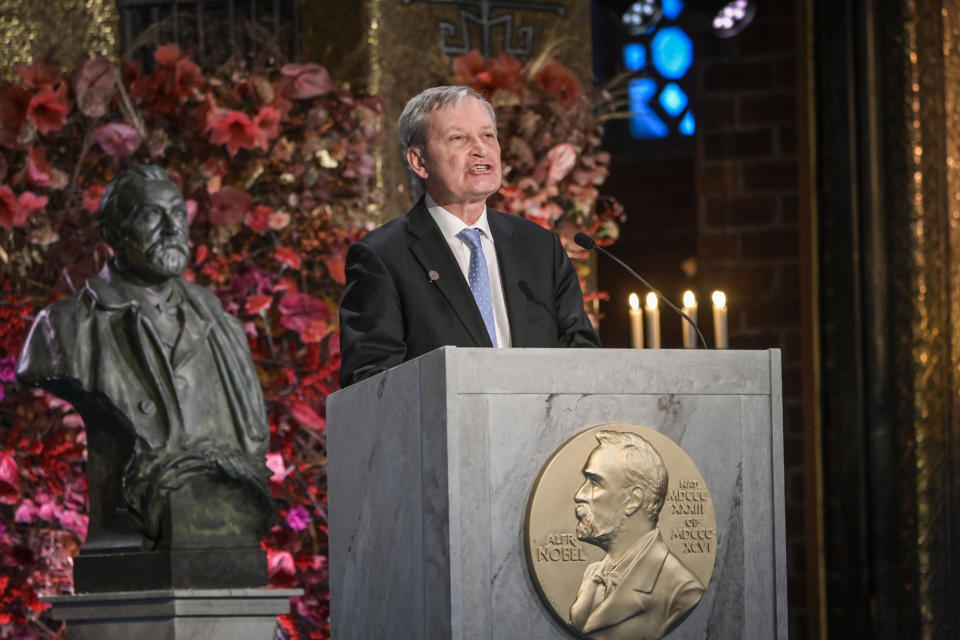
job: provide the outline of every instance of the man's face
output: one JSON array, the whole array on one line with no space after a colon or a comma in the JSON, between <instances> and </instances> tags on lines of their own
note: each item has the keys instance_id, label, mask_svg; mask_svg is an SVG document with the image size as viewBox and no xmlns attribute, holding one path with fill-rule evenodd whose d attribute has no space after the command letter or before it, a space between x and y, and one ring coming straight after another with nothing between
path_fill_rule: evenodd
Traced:
<instances>
[{"instance_id":1,"label":"man's face","mask_svg":"<svg viewBox=\"0 0 960 640\"><path fill-rule=\"evenodd\" d=\"M486 107L473 97L466 97L455 105L448 105L429 114L429 124L426 146L407 150L411 168L425 181L425 190L441 205L483 202L500 188L502 176L500 150L496 128Z\"/></svg>"},{"instance_id":2,"label":"man's face","mask_svg":"<svg viewBox=\"0 0 960 640\"><path fill-rule=\"evenodd\" d=\"M583 470L584 481L575 495L576 515L579 521L576 530L578 539L605 549L615 537L626 519L626 509L632 498L631 492L627 486L627 481L620 452L613 447L600 445L589 456Z\"/></svg>"},{"instance_id":3,"label":"man's face","mask_svg":"<svg viewBox=\"0 0 960 640\"><path fill-rule=\"evenodd\" d=\"M115 240L112 244L117 255L119 268L154 284L183 274L188 264L189 252L185 203L179 190L174 184L164 181L144 181L127 186L126 193L120 194L121 220L119 227L114 233Z\"/></svg>"}]
</instances>

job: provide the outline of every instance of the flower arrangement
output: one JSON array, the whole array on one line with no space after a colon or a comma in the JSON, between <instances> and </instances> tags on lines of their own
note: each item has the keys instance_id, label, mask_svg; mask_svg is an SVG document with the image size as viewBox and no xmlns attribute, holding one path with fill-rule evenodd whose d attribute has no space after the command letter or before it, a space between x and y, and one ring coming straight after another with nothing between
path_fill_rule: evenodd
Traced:
<instances>
[{"instance_id":1,"label":"flower arrangement","mask_svg":"<svg viewBox=\"0 0 960 640\"><path fill-rule=\"evenodd\" d=\"M368 214L380 203L372 188L382 101L335 86L326 69L314 64L289 64L255 71L226 67L208 75L175 44L156 47L156 69L148 74L136 62L118 66L103 58L88 59L71 75L44 61L17 67L0 92L0 462L0 638L38 638L56 635L40 617L38 595L70 592L72 559L86 535L85 435L80 417L57 398L15 384L12 371L34 314L96 273L111 253L96 231L96 210L105 185L122 165L148 162L164 166L187 198L193 256L186 277L216 292L227 310L243 320L268 404L271 486L280 506L277 522L265 539L271 585L304 587L306 595L293 601L290 615L280 617L281 633L290 638L327 638L325 396L337 388L339 345L335 322L348 244L370 227Z\"/></svg>"},{"instance_id":2,"label":"flower arrangement","mask_svg":"<svg viewBox=\"0 0 960 640\"><path fill-rule=\"evenodd\" d=\"M70 74L44 61L18 67L0 87L0 555L0 639L62 637L63 631L42 618L38 595L68 593L72 587L72 560L86 535L85 435L80 417L59 399L14 383L14 365L34 315L96 273L111 254L96 232L96 210L106 182L125 164L151 162L165 167L187 198L193 256L186 277L216 292L225 308L244 322L267 402L272 441L267 461L280 509L277 522L264 540L271 585L304 587L305 593L279 621L282 638L328 638L326 504L325 397L337 388L339 349L336 321L347 247L371 226L370 215L380 205L373 178L382 101L336 86L326 69L314 64L289 64L253 71L228 66L208 75L176 45L161 45L155 50L156 69L148 74L137 63L114 64L102 57L88 60ZM524 65L506 55L486 60L473 51L453 61L454 78L489 95L497 111L506 173L503 189L491 199L491 206L527 217L557 231L576 257L571 237L582 229L607 245L616 238L622 207L597 191L607 176L609 157L599 149L599 124L576 76L547 55ZM587 300L603 295L587 289Z\"/></svg>"}]
</instances>

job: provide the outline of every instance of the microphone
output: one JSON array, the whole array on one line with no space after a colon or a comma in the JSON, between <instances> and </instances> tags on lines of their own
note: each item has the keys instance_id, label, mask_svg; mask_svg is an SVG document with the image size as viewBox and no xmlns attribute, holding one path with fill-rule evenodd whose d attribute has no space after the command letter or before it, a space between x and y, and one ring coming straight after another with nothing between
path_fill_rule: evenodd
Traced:
<instances>
[{"instance_id":1,"label":"microphone","mask_svg":"<svg viewBox=\"0 0 960 640\"><path fill-rule=\"evenodd\" d=\"M583 232L579 232L575 235L574 239L577 244L587 250L597 250L610 258L625 269L638 280L647 288L657 295L659 299L663 301L687 321L695 330L704 349L708 349L705 339L696 323L685 313L668 299L654 287L626 264L611 253L598 245L593 238Z\"/></svg>"}]
</instances>

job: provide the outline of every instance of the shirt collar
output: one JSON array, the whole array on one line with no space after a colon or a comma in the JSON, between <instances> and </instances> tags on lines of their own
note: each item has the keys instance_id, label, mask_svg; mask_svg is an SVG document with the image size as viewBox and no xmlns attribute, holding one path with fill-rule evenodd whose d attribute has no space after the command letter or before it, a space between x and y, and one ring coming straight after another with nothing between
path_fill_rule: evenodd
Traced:
<instances>
[{"instance_id":1,"label":"shirt collar","mask_svg":"<svg viewBox=\"0 0 960 640\"><path fill-rule=\"evenodd\" d=\"M486 205L477 221L472 225L467 225L460 219L436 203L436 202L429 194L425 194L425 205L434 221L435 221L444 237L449 241L456 237L459 232L466 228L476 228L481 230L486 237L492 242L493 238L488 221Z\"/></svg>"}]
</instances>

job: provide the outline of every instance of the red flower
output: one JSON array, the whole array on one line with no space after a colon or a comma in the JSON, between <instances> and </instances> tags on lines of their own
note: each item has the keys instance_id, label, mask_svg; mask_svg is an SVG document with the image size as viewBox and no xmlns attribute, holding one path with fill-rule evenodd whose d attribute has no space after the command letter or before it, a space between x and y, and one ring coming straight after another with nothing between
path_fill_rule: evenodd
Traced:
<instances>
[{"instance_id":1,"label":"red flower","mask_svg":"<svg viewBox=\"0 0 960 640\"><path fill-rule=\"evenodd\" d=\"M15 66L17 74L25 84L35 89L53 86L60 78L60 70L57 66L49 64L37 58L30 66L22 65Z\"/></svg>"},{"instance_id":2,"label":"red flower","mask_svg":"<svg viewBox=\"0 0 960 640\"><path fill-rule=\"evenodd\" d=\"M115 89L115 76L110 61L102 56L86 60L77 74L74 81L74 90L76 94L78 108L84 115L95 118L104 116Z\"/></svg>"},{"instance_id":3,"label":"red flower","mask_svg":"<svg viewBox=\"0 0 960 640\"><path fill-rule=\"evenodd\" d=\"M453 66L456 81L470 86L482 93L490 95L499 90L505 90L520 95L523 91L525 80L523 65L508 53L502 53L494 59L485 60L478 50L473 50L454 59Z\"/></svg>"},{"instance_id":4,"label":"red flower","mask_svg":"<svg viewBox=\"0 0 960 640\"><path fill-rule=\"evenodd\" d=\"M250 210L253 204L253 199L246 191L230 186L225 186L211 196L212 209L210 215L211 222L215 224L232 224L242 221Z\"/></svg>"},{"instance_id":5,"label":"red flower","mask_svg":"<svg viewBox=\"0 0 960 640\"><path fill-rule=\"evenodd\" d=\"M141 139L135 130L126 123L111 123L99 127L95 133L95 138L102 151L109 156L116 159L123 158L133 154L140 145Z\"/></svg>"},{"instance_id":6,"label":"red flower","mask_svg":"<svg viewBox=\"0 0 960 640\"><path fill-rule=\"evenodd\" d=\"M461 84L472 85L477 75L484 70L486 62L479 50L474 49L460 56L455 57L452 62L452 66L455 81Z\"/></svg>"},{"instance_id":7,"label":"red flower","mask_svg":"<svg viewBox=\"0 0 960 640\"><path fill-rule=\"evenodd\" d=\"M47 196L39 196L29 191L21 193L19 197L15 197L11 189L5 185L0 185L0 227L8 229L24 225L29 215L45 207L48 201Z\"/></svg>"},{"instance_id":8,"label":"red flower","mask_svg":"<svg viewBox=\"0 0 960 640\"><path fill-rule=\"evenodd\" d=\"M278 308L281 313L281 325L298 333L304 343L319 342L329 331L329 322L332 314L326 303L307 294L297 293L288 293L280 301Z\"/></svg>"},{"instance_id":9,"label":"red flower","mask_svg":"<svg viewBox=\"0 0 960 640\"><path fill-rule=\"evenodd\" d=\"M67 102L67 88L65 83L60 83L55 91L49 87L43 87L30 101L27 112L27 117L37 128L42 135L58 130L66 123L68 107Z\"/></svg>"},{"instance_id":10,"label":"red flower","mask_svg":"<svg viewBox=\"0 0 960 640\"><path fill-rule=\"evenodd\" d=\"M324 263L327 268L330 275L335 281L342 285L345 284L345 258L342 256L337 256L335 255L324 259Z\"/></svg>"},{"instance_id":11,"label":"red flower","mask_svg":"<svg viewBox=\"0 0 960 640\"><path fill-rule=\"evenodd\" d=\"M12 128L18 128L26 122L27 112L33 95L29 90L17 85L12 85L0 94L0 125Z\"/></svg>"},{"instance_id":12,"label":"red flower","mask_svg":"<svg viewBox=\"0 0 960 640\"><path fill-rule=\"evenodd\" d=\"M51 163L47 161L42 147L36 146L32 146L28 151L25 164L27 182L37 186L48 186L52 183L54 167Z\"/></svg>"},{"instance_id":13,"label":"red flower","mask_svg":"<svg viewBox=\"0 0 960 640\"><path fill-rule=\"evenodd\" d=\"M225 144L230 156L234 156L240 148L251 149L257 145L258 129L245 113L237 111L228 111L224 114L211 112L205 131L210 131L210 140L215 144Z\"/></svg>"},{"instance_id":14,"label":"red flower","mask_svg":"<svg viewBox=\"0 0 960 640\"><path fill-rule=\"evenodd\" d=\"M155 51L154 56L155 60L162 66L172 66L185 55L179 46L173 43L158 45Z\"/></svg>"},{"instance_id":15,"label":"red flower","mask_svg":"<svg viewBox=\"0 0 960 640\"><path fill-rule=\"evenodd\" d=\"M567 111L575 104L581 93L581 87L575 75L566 67L557 61L551 58L535 76L535 80L543 89L557 100Z\"/></svg>"},{"instance_id":16,"label":"red flower","mask_svg":"<svg viewBox=\"0 0 960 640\"><path fill-rule=\"evenodd\" d=\"M288 247L279 247L275 252L275 258L280 262L295 270L299 270L301 266L301 258L294 248Z\"/></svg>"},{"instance_id":17,"label":"red flower","mask_svg":"<svg viewBox=\"0 0 960 640\"><path fill-rule=\"evenodd\" d=\"M269 227L269 219L273 212L268 206L262 205L256 205L253 209L245 218L245 222L249 228L258 233L261 233Z\"/></svg>"},{"instance_id":18,"label":"red flower","mask_svg":"<svg viewBox=\"0 0 960 640\"><path fill-rule=\"evenodd\" d=\"M333 87L332 81L328 72L325 68L317 64L308 63L306 64L287 64L282 67L281 72L286 78L284 86L284 95L289 98L296 99L309 99L323 95L331 91Z\"/></svg>"},{"instance_id":19,"label":"red flower","mask_svg":"<svg viewBox=\"0 0 960 640\"><path fill-rule=\"evenodd\" d=\"M185 101L193 94L194 90L200 90L204 85L206 80L199 66L187 58L184 58L177 61L174 67L172 79L172 83L168 87L168 92L178 96L181 102Z\"/></svg>"},{"instance_id":20,"label":"red flower","mask_svg":"<svg viewBox=\"0 0 960 640\"><path fill-rule=\"evenodd\" d=\"M294 398L291 403L290 410L292 415L301 425L318 430L323 430L325 427L325 420L309 405L298 399Z\"/></svg>"},{"instance_id":21,"label":"red flower","mask_svg":"<svg viewBox=\"0 0 960 640\"><path fill-rule=\"evenodd\" d=\"M95 214L99 208L100 200L105 190L103 185L96 184L87 188L83 193L83 207L88 211Z\"/></svg>"},{"instance_id":22,"label":"red flower","mask_svg":"<svg viewBox=\"0 0 960 640\"><path fill-rule=\"evenodd\" d=\"M10 455L5 452L0 452L0 504L12 505L17 503L20 499L20 487L19 483L20 479L19 468L15 459Z\"/></svg>"},{"instance_id":23,"label":"red flower","mask_svg":"<svg viewBox=\"0 0 960 640\"><path fill-rule=\"evenodd\" d=\"M269 308L273 301L273 296L262 294L256 294L247 298L244 307L247 314L257 314Z\"/></svg>"},{"instance_id":24,"label":"red flower","mask_svg":"<svg viewBox=\"0 0 960 640\"><path fill-rule=\"evenodd\" d=\"M271 106L263 106L253 120L253 124L256 128L256 144L265 151L268 149L269 142L278 136L279 130L279 126L281 115L277 109Z\"/></svg>"}]
</instances>

